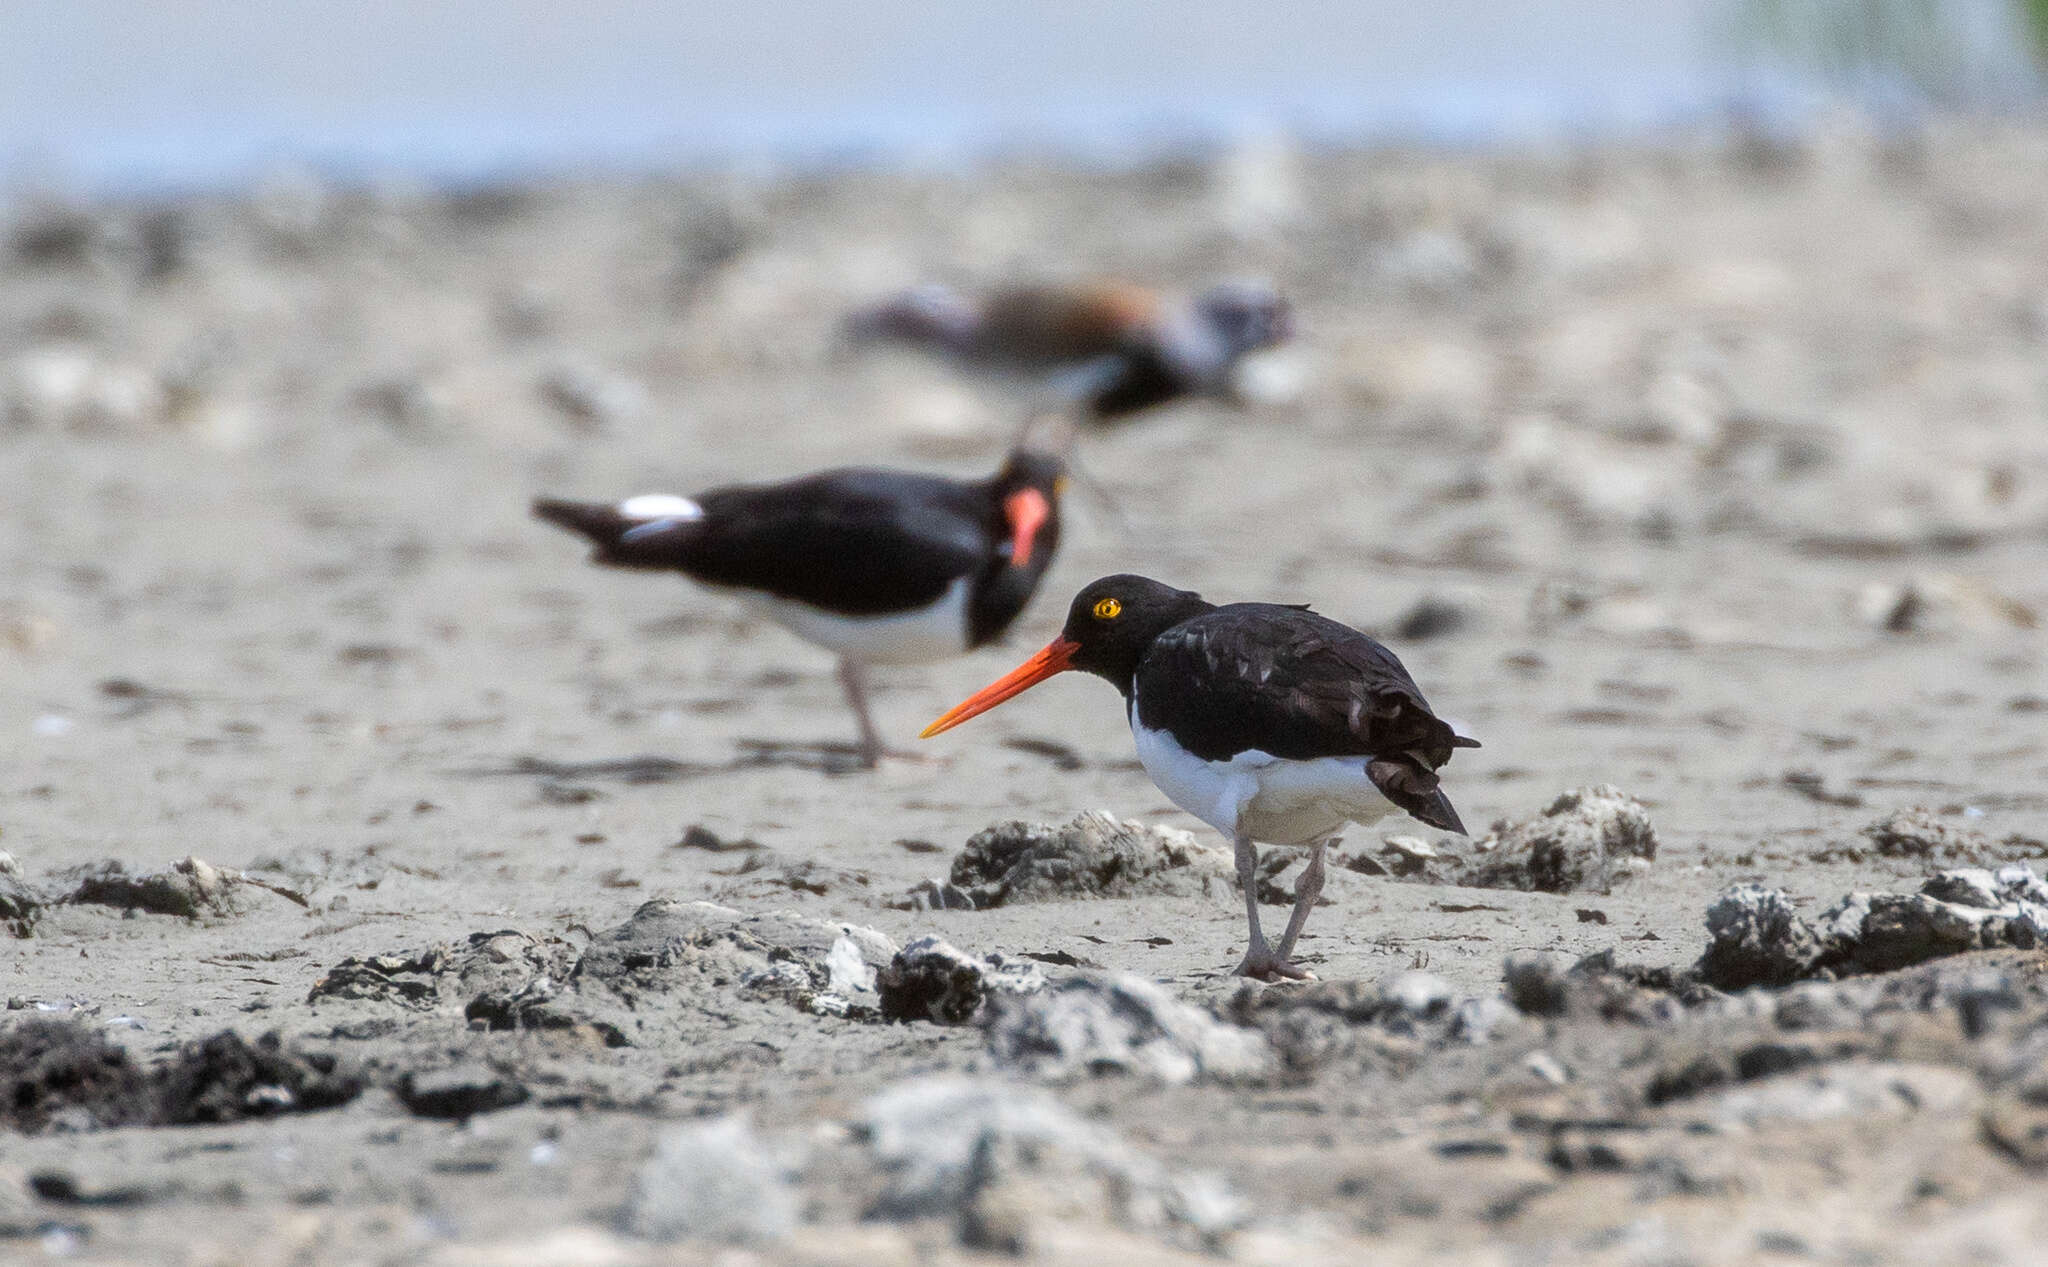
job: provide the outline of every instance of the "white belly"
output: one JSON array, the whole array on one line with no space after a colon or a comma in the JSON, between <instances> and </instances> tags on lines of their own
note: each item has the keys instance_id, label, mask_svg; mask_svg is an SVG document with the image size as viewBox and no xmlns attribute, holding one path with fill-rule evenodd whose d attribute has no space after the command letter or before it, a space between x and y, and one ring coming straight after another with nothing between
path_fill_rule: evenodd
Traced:
<instances>
[{"instance_id":1,"label":"white belly","mask_svg":"<svg viewBox=\"0 0 2048 1267\"><path fill-rule=\"evenodd\" d=\"M841 655L869 664L900 664L923 663L959 656L966 651L969 578L956 580L935 603L916 611L872 617L852 617L830 612L798 602L745 591L740 592L750 606L802 638Z\"/></svg>"},{"instance_id":2,"label":"white belly","mask_svg":"<svg viewBox=\"0 0 2048 1267\"><path fill-rule=\"evenodd\" d=\"M1347 823L1370 824L1396 810L1365 775L1366 757L1359 756L1288 760L1255 749L1237 754L1228 761L1206 761L1186 751L1166 730L1151 731L1138 724L1134 701L1130 719L1139 759L1153 781L1173 802L1226 835L1243 834L1255 840L1276 845L1300 845L1327 838Z\"/></svg>"}]
</instances>

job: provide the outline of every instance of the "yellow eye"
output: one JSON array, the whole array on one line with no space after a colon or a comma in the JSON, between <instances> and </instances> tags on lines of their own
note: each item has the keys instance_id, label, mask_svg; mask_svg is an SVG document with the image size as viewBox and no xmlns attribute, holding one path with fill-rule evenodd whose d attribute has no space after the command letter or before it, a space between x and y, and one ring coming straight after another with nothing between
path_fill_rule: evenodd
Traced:
<instances>
[{"instance_id":1,"label":"yellow eye","mask_svg":"<svg viewBox=\"0 0 2048 1267\"><path fill-rule=\"evenodd\" d=\"M1069 478L1061 474L1056 479L1053 485L1055 496L1064 496L1069 484Z\"/></svg>"},{"instance_id":2,"label":"yellow eye","mask_svg":"<svg viewBox=\"0 0 2048 1267\"><path fill-rule=\"evenodd\" d=\"M1093 615L1099 620L1110 620L1119 616L1123 607L1117 598L1103 598L1096 603L1093 608Z\"/></svg>"}]
</instances>

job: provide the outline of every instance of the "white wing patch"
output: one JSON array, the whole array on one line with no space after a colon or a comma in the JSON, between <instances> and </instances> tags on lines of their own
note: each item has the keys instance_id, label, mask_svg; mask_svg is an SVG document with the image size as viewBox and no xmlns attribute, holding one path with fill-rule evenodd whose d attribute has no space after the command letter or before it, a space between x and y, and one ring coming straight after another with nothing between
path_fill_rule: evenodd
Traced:
<instances>
[{"instance_id":1,"label":"white wing patch","mask_svg":"<svg viewBox=\"0 0 2048 1267\"><path fill-rule=\"evenodd\" d=\"M702 519L704 512L699 504L685 497L666 494L648 494L633 497L619 503L617 509L619 514L630 519L648 520L691 521Z\"/></svg>"}]
</instances>

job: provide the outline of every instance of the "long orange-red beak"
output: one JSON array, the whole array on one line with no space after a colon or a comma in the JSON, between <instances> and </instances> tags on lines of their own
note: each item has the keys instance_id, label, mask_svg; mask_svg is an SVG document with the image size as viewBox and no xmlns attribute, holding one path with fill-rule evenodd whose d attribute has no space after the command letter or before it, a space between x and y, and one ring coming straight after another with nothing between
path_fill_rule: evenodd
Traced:
<instances>
[{"instance_id":1,"label":"long orange-red beak","mask_svg":"<svg viewBox=\"0 0 2048 1267\"><path fill-rule=\"evenodd\" d=\"M1008 674L985 687L938 718L921 733L920 738L930 738L995 707L1043 680L1073 667L1072 661L1081 644L1062 637L1056 639Z\"/></svg>"},{"instance_id":2,"label":"long orange-red beak","mask_svg":"<svg viewBox=\"0 0 2048 1267\"><path fill-rule=\"evenodd\" d=\"M1036 489L1026 487L1011 494L1004 501L1005 514L1010 526L1012 544L1011 566L1022 567L1028 564L1033 548L1035 537L1051 515L1051 505L1045 495Z\"/></svg>"}]
</instances>

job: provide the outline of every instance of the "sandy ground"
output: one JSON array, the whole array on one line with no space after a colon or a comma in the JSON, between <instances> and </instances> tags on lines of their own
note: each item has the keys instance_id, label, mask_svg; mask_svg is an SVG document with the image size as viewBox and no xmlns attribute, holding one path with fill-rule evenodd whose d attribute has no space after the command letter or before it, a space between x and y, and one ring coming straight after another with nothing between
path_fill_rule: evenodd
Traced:
<instances>
[{"instance_id":1,"label":"sandy ground","mask_svg":"<svg viewBox=\"0 0 2048 1267\"><path fill-rule=\"evenodd\" d=\"M347 1107L230 1124L0 1138L0 1254L115 1262L940 1262L979 1252L950 1217L889 1217L863 1198L862 1105L907 1080L990 1069L980 1030L826 1017L716 981L627 1046L469 1025L454 991L435 1008L307 996L339 963L514 929L569 957L656 897L944 937L969 952L1071 958L1160 982L1197 1007L1232 1009L1242 910L1230 891L925 912L889 905L995 820L1064 820L1087 808L1197 830L1144 779L1107 685L1065 679L929 745L936 762L828 774L818 743L852 738L827 658L727 601L663 579L587 568L575 543L525 517L529 497L677 491L864 460L967 473L992 467L1020 403L911 355L848 350L834 324L851 303L910 281L1113 274L1183 288L1226 273L1271 276L1299 303L1301 344L1255 371L1251 407L1191 404L1089 439L1084 468L1114 504L1076 494L1061 559L1007 646L937 667L883 671L878 716L901 739L1050 636L1072 591L1104 572L1137 570L1226 599L1300 601L1389 638L1440 710L1485 742L1446 771L1467 823L1527 818L1568 787L1610 782L1648 805L1662 846L1653 865L1609 895L1479 891L1336 872L1303 946L1326 982L1425 968L1463 996L1494 993L1507 955L1537 950L1683 968L1702 952L1706 904L1733 882L1762 880L1816 911L1850 889L1914 890L1930 864L1854 848L1862 825L1909 805L1997 839L2048 836L2040 611L2048 598L2048 131L1955 126L1886 141L1848 127L1791 147L1721 136L1659 147L1492 155L1246 151L1115 175L1018 160L964 176L750 174L441 196L404 189L341 193L287 177L243 197L151 206L14 203L0 288L0 733L9 736L0 843L43 892L108 859L149 872L191 855L293 888L202 919L57 904L0 955L8 1017L82 1017L144 1062L226 1029L339 1056L370 1084ZM1054 1262L1247 1261L2033 1261L2047 1227L2041 1178L1980 1126L1994 1084L1961 1038L1833 1055L1917 1091L1767 1112L1709 1097L1677 1116L1630 1100L1619 1163L1573 1164L1570 1116L1534 1116L1507 1084L1537 1048L1561 1055L1565 1091L1625 1098L1677 1029L1573 1016L1520 1043L1424 1041L1408 1059L1345 1053L1303 1074L1161 1086L1127 1075L1046 1083L1040 1090L1149 1158L1212 1175L1243 1207L1224 1231L1024 1182L1024 1252ZM633 1236L619 1214L655 1141L682 1121L739 1111L789 1168L795 1229L744 1251ZM484 1064L529 1090L525 1104L453 1123L411 1113L393 1089L404 1073ZM1425 598L1459 613L1449 633L1399 632ZM677 847L692 824L767 852Z\"/></svg>"}]
</instances>

